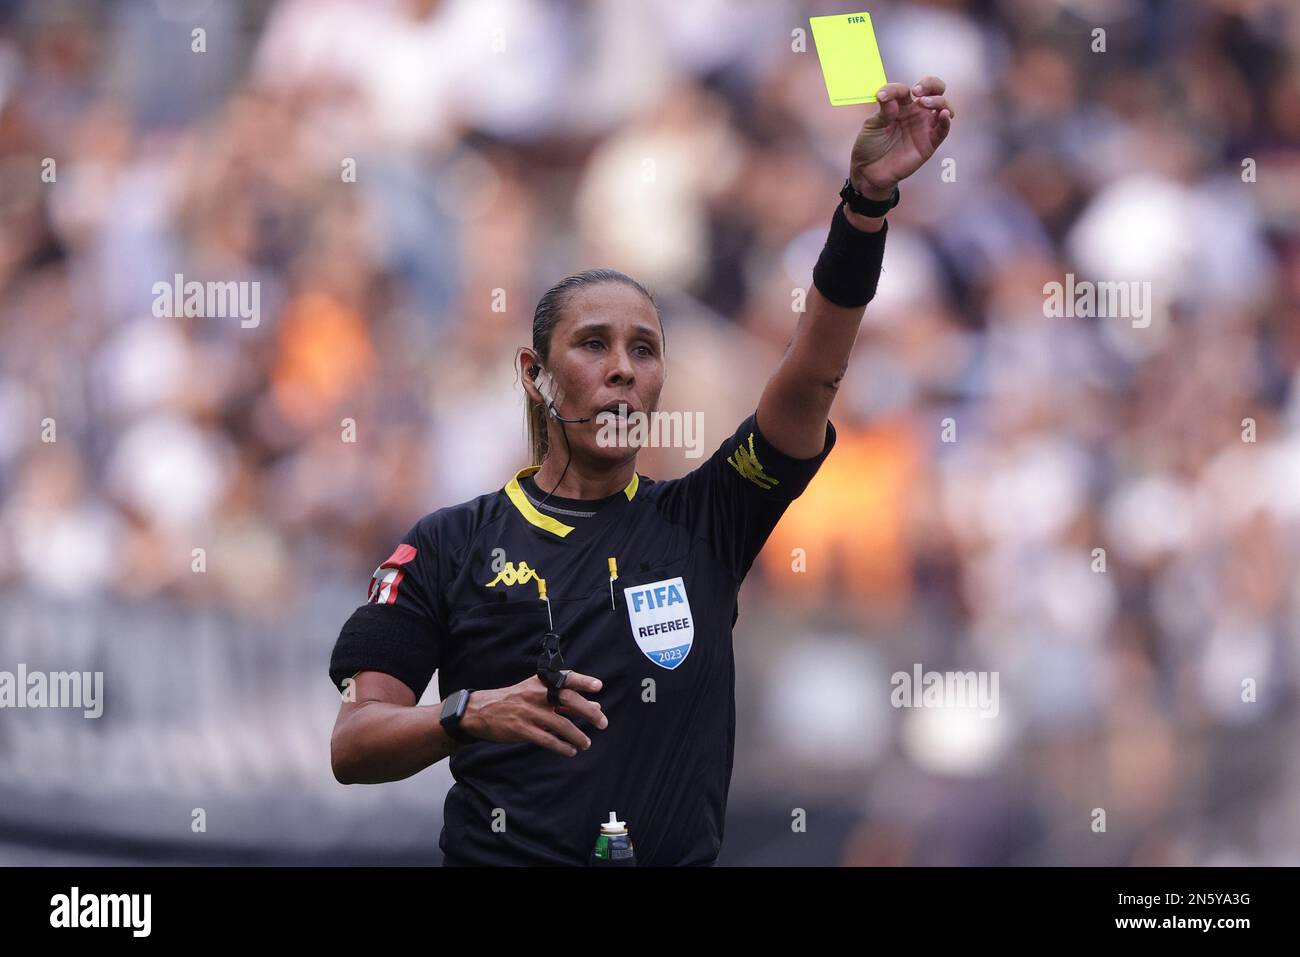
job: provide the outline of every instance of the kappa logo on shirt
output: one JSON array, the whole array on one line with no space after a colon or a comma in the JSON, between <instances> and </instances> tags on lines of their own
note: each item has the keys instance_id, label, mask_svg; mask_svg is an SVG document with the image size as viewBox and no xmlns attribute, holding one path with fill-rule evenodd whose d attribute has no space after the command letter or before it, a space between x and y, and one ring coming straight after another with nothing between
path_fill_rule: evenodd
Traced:
<instances>
[{"instance_id":1,"label":"kappa logo on shirt","mask_svg":"<svg viewBox=\"0 0 1300 957\"><path fill-rule=\"evenodd\" d=\"M509 585L524 584L541 577L536 569L530 567L526 561L519 562L517 567L514 563L508 561L498 567L498 563L494 561L492 568L497 571L496 577L486 583L485 587L491 587L501 584Z\"/></svg>"},{"instance_id":2,"label":"kappa logo on shirt","mask_svg":"<svg viewBox=\"0 0 1300 957\"><path fill-rule=\"evenodd\" d=\"M757 485L763 490L767 490L778 484L778 480L765 472L757 457L754 447L754 435L752 431L748 438L748 447L738 444L732 455L727 458L728 463L742 476Z\"/></svg>"},{"instance_id":3,"label":"kappa logo on shirt","mask_svg":"<svg viewBox=\"0 0 1300 957\"><path fill-rule=\"evenodd\" d=\"M633 636L643 653L654 663L669 670L675 669L685 660L693 644L694 623L683 578L679 577L625 588L624 595Z\"/></svg>"},{"instance_id":4,"label":"kappa logo on shirt","mask_svg":"<svg viewBox=\"0 0 1300 957\"><path fill-rule=\"evenodd\" d=\"M405 576L405 570L402 566L414 559L417 553L417 549L407 544L399 544L390 557L378 567L372 576L369 588L368 603L387 604L394 604L397 599L399 586Z\"/></svg>"}]
</instances>

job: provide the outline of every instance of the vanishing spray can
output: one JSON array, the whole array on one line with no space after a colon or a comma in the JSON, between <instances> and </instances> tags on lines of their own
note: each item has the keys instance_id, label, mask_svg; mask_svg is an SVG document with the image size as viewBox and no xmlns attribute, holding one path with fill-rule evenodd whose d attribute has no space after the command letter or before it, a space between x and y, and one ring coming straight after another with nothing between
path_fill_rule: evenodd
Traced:
<instances>
[{"instance_id":1,"label":"vanishing spray can","mask_svg":"<svg viewBox=\"0 0 1300 957\"><path fill-rule=\"evenodd\" d=\"M590 866L608 866L613 865L636 866L635 854L626 823L618 820L615 812L611 811L609 821L601 824L599 834L589 862Z\"/></svg>"}]
</instances>

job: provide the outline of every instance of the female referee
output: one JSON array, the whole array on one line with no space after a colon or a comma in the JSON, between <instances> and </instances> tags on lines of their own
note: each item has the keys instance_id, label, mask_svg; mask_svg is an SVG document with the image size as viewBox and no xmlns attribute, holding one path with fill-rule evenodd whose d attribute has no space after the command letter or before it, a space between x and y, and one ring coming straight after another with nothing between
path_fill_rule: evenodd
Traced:
<instances>
[{"instance_id":1,"label":"female referee","mask_svg":"<svg viewBox=\"0 0 1300 957\"><path fill-rule=\"evenodd\" d=\"M636 448L612 445L600 434L607 415L654 412L666 373L664 334L654 299L634 279L608 269L570 276L545 293L535 312L531 348L520 351L534 461L499 489L421 518L374 573L367 601L344 624L333 651L329 675L344 697L331 740L332 770L341 783L378 783L406 778L448 756L455 783L447 795L440 844L447 865L587 865L603 824L613 815L627 827L639 865L711 865L720 851L733 759L735 723L732 635L740 584L782 513L807 485L836 441L828 416L865 310L876 289L887 229L884 214L899 201L898 183L923 165L949 133L953 116L941 79L926 76L913 87L888 83L852 146L850 167L794 338L751 414L707 461L679 480L656 481L636 473ZM416 706L436 669L441 702Z\"/></svg>"}]
</instances>

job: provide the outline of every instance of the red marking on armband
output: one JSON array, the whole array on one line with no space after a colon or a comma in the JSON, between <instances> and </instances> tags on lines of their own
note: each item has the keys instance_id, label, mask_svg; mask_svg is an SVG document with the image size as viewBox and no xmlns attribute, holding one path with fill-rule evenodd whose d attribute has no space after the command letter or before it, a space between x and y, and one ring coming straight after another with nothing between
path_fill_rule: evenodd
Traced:
<instances>
[{"instance_id":1,"label":"red marking on armband","mask_svg":"<svg viewBox=\"0 0 1300 957\"><path fill-rule=\"evenodd\" d=\"M368 593L368 603L391 604L396 602L399 586L405 575L405 571L401 566L412 560L417 555L417 549L405 543L398 545L390 557L379 566L372 576Z\"/></svg>"},{"instance_id":2,"label":"red marking on armband","mask_svg":"<svg viewBox=\"0 0 1300 957\"><path fill-rule=\"evenodd\" d=\"M410 545L402 543L398 545L392 554L380 567L382 568L399 566L408 562L416 556L417 552L416 548Z\"/></svg>"}]
</instances>

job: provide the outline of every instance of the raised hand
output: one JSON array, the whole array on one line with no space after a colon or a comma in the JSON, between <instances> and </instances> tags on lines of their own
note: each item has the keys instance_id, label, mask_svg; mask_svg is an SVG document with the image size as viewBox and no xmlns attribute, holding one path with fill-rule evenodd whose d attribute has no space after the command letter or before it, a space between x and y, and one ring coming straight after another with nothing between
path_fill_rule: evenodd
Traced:
<instances>
[{"instance_id":1,"label":"raised hand","mask_svg":"<svg viewBox=\"0 0 1300 957\"><path fill-rule=\"evenodd\" d=\"M929 159L948 135L955 113L945 97L945 83L937 77L927 75L910 88L901 83L886 84L878 93L877 110L864 123L853 145L849 177L855 189L871 198L886 199L898 182L915 172Z\"/></svg>"}]
</instances>

